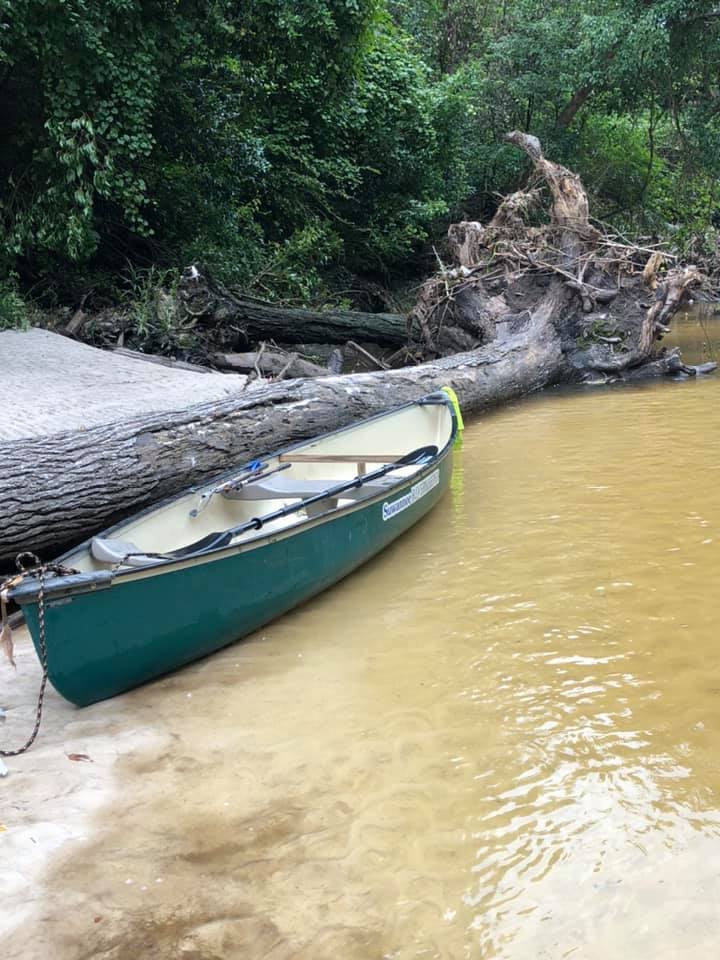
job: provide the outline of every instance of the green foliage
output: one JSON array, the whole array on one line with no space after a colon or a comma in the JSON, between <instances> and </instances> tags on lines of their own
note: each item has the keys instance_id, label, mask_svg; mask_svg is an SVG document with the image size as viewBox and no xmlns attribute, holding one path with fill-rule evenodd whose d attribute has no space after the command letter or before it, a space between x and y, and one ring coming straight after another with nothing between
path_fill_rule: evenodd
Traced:
<instances>
[{"instance_id":1,"label":"green foliage","mask_svg":"<svg viewBox=\"0 0 720 960\"><path fill-rule=\"evenodd\" d=\"M329 290L322 271L337 259L342 249L342 240L321 218L317 217L298 229L285 241L265 248L266 260L254 274L246 279L244 286L249 292L264 298L287 304L313 303L320 305L329 297Z\"/></svg>"},{"instance_id":2,"label":"green foliage","mask_svg":"<svg viewBox=\"0 0 720 960\"><path fill-rule=\"evenodd\" d=\"M15 329L26 329L28 325L28 311L25 303L17 290L14 277L10 276L6 281L0 280L0 330Z\"/></svg>"},{"instance_id":3,"label":"green foliage","mask_svg":"<svg viewBox=\"0 0 720 960\"><path fill-rule=\"evenodd\" d=\"M193 321L180 319L176 295L179 276L176 270L161 270L154 266L147 269L138 269L131 266L126 272L126 281L123 299L128 303L130 324L127 333L129 338L140 350L150 353L173 354L190 348L195 342Z\"/></svg>"},{"instance_id":4,"label":"green foliage","mask_svg":"<svg viewBox=\"0 0 720 960\"><path fill-rule=\"evenodd\" d=\"M140 170L153 149L152 118L159 82L166 20L175 8L171 0L142 4L133 0L70 0L49 4L40 0L0 0L0 75L4 89L10 134L0 155L4 237L2 254L20 256L43 250L74 260L86 259L95 252L98 242L99 213L139 235L150 230L144 211L148 196Z\"/></svg>"},{"instance_id":5,"label":"green foliage","mask_svg":"<svg viewBox=\"0 0 720 960\"><path fill-rule=\"evenodd\" d=\"M388 27L378 31L366 55L363 71L347 109L341 118L344 151L352 168L352 193L341 199L338 209L345 223L340 229L346 241L349 262L357 268L380 267L406 257L426 235L426 228L433 218L447 211L448 201L443 178L442 154L437 131L437 99L425 65L411 48L406 38Z\"/></svg>"},{"instance_id":6,"label":"green foliage","mask_svg":"<svg viewBox=\"0 0 720 960\"><path fill-rule=\"evenodd\" d=\"M221 279L285 301L322 301L329 296L328 278L341 271L389 271L409 263L434 230L448 217L490 215L500 193L517 188L528 168L522 155L501 143L504 132L517 127L538 134L548 154L579 170L593 194L593 211L619 225L671 235L682 250L714 245L720 169L720 104L715 67L720 57L720 21L711 0L617 0L600 7L589 0L366 0L211 0L207 4L170 0L0 0L0 119L6 132L0 145L0 265L19 274L24 284L59 276L68 291L129 261L147 272L154 263L161 275L147 277L137 294L141 313L147 288L170 282L161 272L196 261ZM180 344L188 335L166 318L152 326L138 314L137 323L151 341ZM3 298L18 296L6 285Z\"/></svg>"}]
</instances>

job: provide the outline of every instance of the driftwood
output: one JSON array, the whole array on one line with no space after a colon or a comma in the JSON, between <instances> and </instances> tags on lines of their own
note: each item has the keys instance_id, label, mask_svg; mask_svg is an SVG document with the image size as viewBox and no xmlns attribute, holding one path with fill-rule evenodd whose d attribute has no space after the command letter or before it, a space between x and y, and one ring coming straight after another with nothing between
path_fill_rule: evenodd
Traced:
<instances>
[{"instance_id":1,"label":"driftwood","mask_svg":"<svg viewBox=\"0 0 720 960\"><path fill-rule=\"evenodd\" d=\"M351 339L367 341L389 346L400 346L407 341L408 328L406 318L397 314L375 313L341 310L317 311L297 308L279 307L272 304L242 296L196 272L192 280L184 280L179 292L179 298L185 311L204 324L217 325L234 324L245 336L248 343L266 340L293 344L316 341L323 343L342 344Z\"/></svg>"},{"instance_id":2,"label":"driftwood","mask_svg":"<svg viewBox=\"0 0 720 960\"><path fill-rule=\"evenodd\" d=\"M238 312L236 316L242 323L250 339L275 339L290 343L300 343L310 340L341 344L350 339L358 339L390 346L398 346L405 343L407 338L407 322L405 317L395 314L378 313L372 314L338 310L323 312L315 312L298 309L277 309L270 306L249 301L238 301Z\"/></svg>"},{"instance_id":3,"label":"driftwood","mask_svg":"<svg viewBox=\"0 0 720 960\"><path fill-rule=\"evenodd\" d=\"M390 369L390 365L380 358L376 356L360 345L351 340L348 340L345 348L349 348L354 351L360 356L370 363L373 368L384 370Z\"/></svg>"},{"instance_id":4,"label":"driftwood","mask_svg":"<svg viewBox=\"0 0 720 960\"><path fill-rule=\"evenodd\" d=\"M451 228L449 240L456 251L457 267L444 267L423 285L409 325L394 315L344 315L280 310L245 300L204 281L197 271L180 288L180 307L202 324L240 323L243 336L291 340L363 340L398 344L425 362L401 369L271 383L171 414L151 415L47 439L0 444L4 472L0 480L0 558L6 560L22 549L38 550L46 557L137 509L253 456L260 456L288 442L317 434L397 405L448 384L455 389L465 412L476 412L558 381L600 382L666 373L691 375L708 370L685 365L677 352L656 347L675 311L701 278L696 268L677 266L671 256L651 247L632 246L603 234L589 222L587 195L575 174L545 158L536 139L517 131L507 138L530 157L536 179L532 189L508 196L488 225L462 224ZM546 223L528 227L525 217L540 204L540 181L550 190L551 204Z\"/></svg>"},{"instance_id":5,"label":"driftwood","mask_svg":"<svg viewBox=\"0 0 720 960\"><path fill-rule=\"evenodd\" d=\"M216 353L211 355L211 360L217 367L247 374L254 372L263 376L286 378L311 377L328 375L329 371L325 368L301 358L293 353L289 354L268 350L242 353Z\"/></svg>"}]
</instances>

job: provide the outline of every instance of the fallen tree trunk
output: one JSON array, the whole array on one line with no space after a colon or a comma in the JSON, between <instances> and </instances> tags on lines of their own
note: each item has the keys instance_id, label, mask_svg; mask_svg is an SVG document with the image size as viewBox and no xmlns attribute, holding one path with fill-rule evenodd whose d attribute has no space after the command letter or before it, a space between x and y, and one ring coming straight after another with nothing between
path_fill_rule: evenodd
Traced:
<instances>
[{"instance_id":1,"label":"fallen tree trunk","mask_svg":"<svg viewBox=\"0 0 720 960\"><path fill-rule=\"evenodd\" d=\"M157 340L167 340L164 348L169 353L177 352L203 362L214 352L245 352L259 342L273 342L279 345L315 343L326 345L342 345L351 339L393 348L404 347L408 342L409 320L403 315L391 313L370 313L348 310L313 310L282 306L240 295L209 279L193 268L192 272L187 271L173 293L159 288L148 305L152 314L146 331L140 334L130 310L107 308L92 316L83 314L83 324L68 324L59 331L95 346L153 353L164 347Z\"/></svg>"},{"instance_id":2,"label":"fallen tree trunk","mask_svg":"<svg viewBox=\"0 0 720 960\"><path fill-rule=\"evenodd\" d=\"M520 336L508 338L505 343L423 365L391 371L285 381L256 387L225 400L201 404L176 413L151 415L56 436L0 444L4 467L0 480L0 558L6 563L20 551L29 548L49 559L60 547L74 543L133 511L226 469L230 464L268 452L288 442L321 433L384 410L449 384L455 388L465 411L479 411L516 396L535 391L556 379L563 365L558 337L538 337L529 327Z\"/></svg>"},{"instance_id":3,"label":"fallen tree trunk","mask_svg":"<svg viewBox=\"0 0 720 960\"><path fill-rule=\"evenodd\" d=\"M329 372L326 368L305 360L294 354L279 353L275 351L262 350L248 353L216 353L211 355L212 362L219 368L246 374L254 372L261 376L278 377L287 379L305 377L327 376Z\"/></svg>"},{"instance_id":4,"label":"fallen tree trunk","mask_svg":"<svg viewBox=\"0 0 720 960\"><path fill-rule=\"evenodd\" d=\"M297 309L275 307L250 301L238 301L236 319L240 320L251 340L273 339L287 343L302 343L308 341L342 344L351 339L369 341L388 346L399 346L407 342L407 320L402 315L381 313L374 314L338 310L319 312Z\"/></svg>"},{"instance_id":5,"label":"fallen tree trunk","mask_svg":"<svg viewBox=\"0 0 720 960\"><path fill-rule=\"evenodd\" d=\"M315 342L341 344L352 339L372 342L386 346L401 346L408 341L408 320L400 314L377 313L343 310L316 311L305 309L283 307L241 296L199 274L182 283L178 297L188 313L206 324L237 324L246 335L248 342L270 340L286 343Z\"/></svg>"},{"instance_id":6,"label":"fallen tree trunk","mask_svg":"<svg viewBox=\"0 0 720 960\"><path fill-rule=\"evenodd\" d=\"M459 266L443 270L424 284L407 328L403 319L386 315L328 314L280 310L240 298L208 283L195 271L180 288L180 307L200 324L243 320L245 335L301 340L366 339L396 344L413 331L408 351L426 361L416 366L378 372L276 382L171 414L150 415L51 438L0 444L5 469L0 480L0 558L6 560L24 548L52 555L61 544L73 543L131 512L251 457L261 456L283 444L333 429L449 384L456 390L464 410L472 413L559 381L603 381L669 373L696 374L675 352L655 347L682 301L701 278L693 267L672 266L675 259L654 249L628 245L603 235L589 221L587 196L577 175L545 158L536 138L514 131L507 139L530 157L536 176L544 180L553 198L547 224L528 227L525 214L539 202L539 191L520 191L504 200L490 224L460 224L450 228ZM386 320L393 339L384 339L381 330ZM288 317L295 314L298 327L288 331Z\"/></svg>"}]
</instances>

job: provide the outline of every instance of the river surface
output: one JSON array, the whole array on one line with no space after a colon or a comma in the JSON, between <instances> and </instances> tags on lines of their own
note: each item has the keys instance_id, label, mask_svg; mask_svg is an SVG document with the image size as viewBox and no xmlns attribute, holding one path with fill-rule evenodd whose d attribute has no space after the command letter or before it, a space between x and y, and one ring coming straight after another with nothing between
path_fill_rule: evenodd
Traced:
<instances>
[{"instance_id":1,"label":"river surface","mask_svg":"<svg viewBox=\"0 0 720 960\"><path fill-rule=\"evenodd\" d=\"M469 425L456 458L451 490L435 511L407 536L342 584L240 644L140 691L80 712L67 709L66 743L93 753L93 734L111 736L119 719L154 732L152 744L134 744L111 758L112 793L61 848L34 888L32 913L10 939L10 957L220 960L464 960L658 959L714 957L720 940L720 679L718 582L720 578L720 377L690 382L553 392L503 409ZM690 361L717 351L693 317L677 325ZM98 777L104 752L85 763L68 763L66 777Z\"/></svg>"}]
</instances>

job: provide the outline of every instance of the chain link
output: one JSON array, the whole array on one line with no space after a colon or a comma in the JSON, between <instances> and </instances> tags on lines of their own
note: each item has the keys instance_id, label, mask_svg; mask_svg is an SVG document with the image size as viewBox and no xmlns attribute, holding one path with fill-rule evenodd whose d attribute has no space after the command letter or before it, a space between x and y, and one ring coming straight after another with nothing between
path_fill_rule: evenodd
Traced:
<instances>
[{"instance_id":1,"label":"chain link","mask_svg":"<svg viewBox=\"0 0 720 960\"><path fill-rule=\"evenodd\" d=\"M36 575L39 581L38 600L38 650L42 671L42 677L36 710L35 723L31 734L22 747L14 750L0 750L0 757L11 757L20 755L27 751L36 739L40 728L48 677L48 667L45 612L45 580L48 574L63 576L74 574L78 572L57 563L42 564L35 554L25 552L16 557L16 565L21 575L9 579L0 588L5 590L9 584L16 586L23 578ZM25 565L25 558L29 558L32 564L30 567Z\"/></svg>"}]
</instances>

